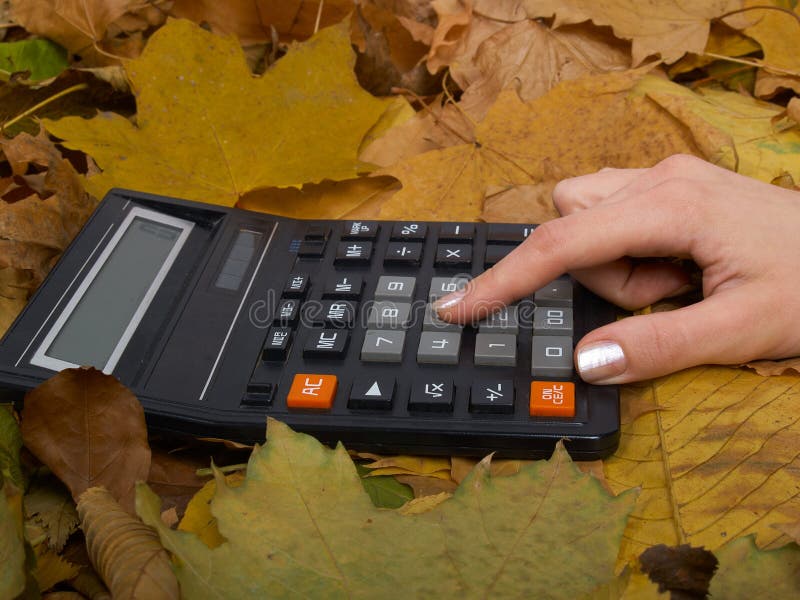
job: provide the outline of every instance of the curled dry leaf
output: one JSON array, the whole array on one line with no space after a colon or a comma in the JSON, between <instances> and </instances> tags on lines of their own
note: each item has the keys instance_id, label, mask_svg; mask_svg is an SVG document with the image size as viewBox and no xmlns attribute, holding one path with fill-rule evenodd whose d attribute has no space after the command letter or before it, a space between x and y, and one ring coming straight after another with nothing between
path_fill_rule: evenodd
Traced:
<instances>
[{"instance_id":1,"label":"curled dry leaf","mask_svg":"<svg viewBox=\"0 0 800 600\"><path fill-rule=\"evenodd\" d=\"M106 584L114 599L142 599L155 600L180 598L178 583L173 573L168 555L159 542L156 532L125 511L105 488L90 488L81 494L78 500L78 510L91 562Z\"/></svg>"},{"instance_id":2,"label":"curled dry leaf","mask_svg":"<svg viewBox=\"0 0 800 600\"><path fill-rule=\"evenodd\" d=\"M150 468L151 456L142 406L134 395L116 379L95 369L66 369L26 394L22 423L22 432L26 447L53 471L67 486L75 499L86 489L100 485L107 487L113 496L129 509L133 508L134 484L140 480L146 480Z\"/></svg>"}]
</instances>

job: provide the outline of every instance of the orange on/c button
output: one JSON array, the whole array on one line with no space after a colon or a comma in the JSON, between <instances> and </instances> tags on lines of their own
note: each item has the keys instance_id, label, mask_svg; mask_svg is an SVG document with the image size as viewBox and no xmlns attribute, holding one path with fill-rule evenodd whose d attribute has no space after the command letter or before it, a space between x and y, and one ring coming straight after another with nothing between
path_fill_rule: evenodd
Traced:
<instances>
[{"instance_id":1,"label":"orange on/c button","mask_svg":"<svg viewBox=\"0 0 800 600\"><path fill-rule=\"evenodd\" d=\"M336 375L314 374L300 374L295 375L287 397L287 408L306 408L327 410L331 408L336 394L338 382Z\"/></svg>"},{"instance_id":2,"label":"orange on/c button","mask_svg":"<svg viewBox=\"0 0 800 600\"><path fill-rule=\"evenodd\" d=\"M529 410L530 416L561 417L571 417L575 415L575 387L573 382L543 381L531 381L530 403Z\"/></svg>"}]
</instances>

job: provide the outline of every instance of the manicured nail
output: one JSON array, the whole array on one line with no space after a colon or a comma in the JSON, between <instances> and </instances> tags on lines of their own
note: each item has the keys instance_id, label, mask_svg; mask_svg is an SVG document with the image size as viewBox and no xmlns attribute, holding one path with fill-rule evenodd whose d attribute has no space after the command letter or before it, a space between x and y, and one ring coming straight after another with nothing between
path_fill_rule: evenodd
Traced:
<instances>
[{"instance_id":1,"label":"manicured nail","mask_svg":"<svg viewBox=\"0 0 800 600\"><path fill-rule=\"evenodd\" d=\"M609 341L601 341L586 345L578 351L577 360L578 370L584 381L591 383L602 382L624 372L627 367L625 355L620 345Z\"/></svg>"},{"instance_id":2,"label":"manicured nail","mask_svg":"<svg viewBox=\"0 0 800 600\"><path fill-rule=\"evenodd\" d=\"M451 293L435 301L433 307L438 312L442 310L449 309L461 302L466 294L466 289L462 289Z\"/></svg>"}]
</instances>

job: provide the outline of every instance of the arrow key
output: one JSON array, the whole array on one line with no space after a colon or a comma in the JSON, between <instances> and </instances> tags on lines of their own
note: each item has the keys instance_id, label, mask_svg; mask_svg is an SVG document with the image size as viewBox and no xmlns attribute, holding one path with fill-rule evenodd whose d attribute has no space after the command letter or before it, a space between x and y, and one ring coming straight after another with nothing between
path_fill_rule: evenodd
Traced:
<instances>
[{"instance_id":1,"label":"arrow key","mask_svg":"<svg viewBox=\"0 0 800 600\"><path fill-rule=\"evenodd\" d=\"M349 395L348 407L352 409L376 409L387 410L391 409L392 401L395 388L395 378L391 376L380 376L378 377L360 377L354 380Z\"/></svg>"}]
</instances>

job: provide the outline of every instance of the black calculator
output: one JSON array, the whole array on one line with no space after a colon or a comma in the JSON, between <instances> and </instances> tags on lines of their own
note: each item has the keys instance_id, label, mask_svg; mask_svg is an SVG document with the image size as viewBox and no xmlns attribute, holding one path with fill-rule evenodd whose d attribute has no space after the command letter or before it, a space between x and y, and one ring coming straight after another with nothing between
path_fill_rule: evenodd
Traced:
<instances>
[{"instance_id":1,"label":"black calculator","mask_svg":"<svg viewBox=\"0 0 800 600\"><path fill-rule=\"evenodd\" d=\"M535 224L300 220L117 189L105 198L0 343L0 395L15 400L62 368L91 365L122 380L140 398L150 428L176 433L252 442L263 440L267 416L326 441L373 452L481 456L491 452L507 457L538 458L548 456L560 438L575 459L599 459L615 451L619 437L619 389L582 383L573 370L573 344L587 332L616 318L616 309L565 276L479 322L463 326L439 320L430 303L462 286L507 255L535 229Z\"/></svg>"}]
</instances>

